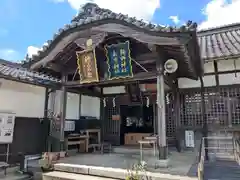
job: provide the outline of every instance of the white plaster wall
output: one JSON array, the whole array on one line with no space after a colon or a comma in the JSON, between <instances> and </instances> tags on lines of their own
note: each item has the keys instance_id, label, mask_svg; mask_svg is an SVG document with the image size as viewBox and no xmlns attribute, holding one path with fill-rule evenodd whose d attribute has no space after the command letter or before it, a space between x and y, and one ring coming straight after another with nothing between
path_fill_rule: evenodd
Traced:
<instances>
[{"instance_id":1,"label":"white plaster wall","mask_svg":"<svg viewBox=\"0 0 240 180\"><path fill-rule=\"evenodd\" d=\"M200 88L201 87L200 80L193 80L186 78L181 78L177 79L179 80L179 88L198 88L198 87ZM216 86L215 76L211 75L207 76L204 76L203 78L205 88L206 87Z\"/></svg>"},{"instance_id":2,"label":"white plaster wall","mask_svg":"<svg viewBox=\"0 0 240 180\"><path fill-rule=\"evenodd\" d=\"M45 88L37 86L22 83L3 79L0 79L0 110L6 111L10 111L16 113L16 116L23 117L43 117L44 113L45 92Z\"/></svg>"},{"instance_id":3,"label":"white plaster wall","mask_svg":"<svg viewBox=\"0 0 240 180\"><path fill-rule=\"evenodd\" d=\"M66 119L79 119L79 109L80 101L79 103L80 98L79 94L71 93L68 92L67 95L66 115ZM51 93L49 99L49 106L48 106L51 111L52 111L56 114L60 114L61 106L61 95L62 91L61 90L57 90L57 91Z\"/></svg>"},{"instance_id":4,"label":"white plaster wall","mask_svg":"<svg viewBox=\"0 0 240 180\"><path fill-rule=\"evenodd\" d=\"M232 74L220 74L219 77L219 84L222 85L229 85L236 84L240 84L240 73L237 73L235 76L235 73L230 73Z\"/></svg>"},{"instance_id":5,"label":"white plaster wall","mask_svg":"<svg viewBox=\"0 0 240 180\"><path fill-rule=\"evenodd\" d=\"M66 119L79 119L79 108L80 104L79 100L80 98L79 94L71 93L67 93L67 102L66 115Z\"/></svg>"},{"instance_id":6,"label":"white plaster wall","mask_svg":"<svg viewBox=\"0 0 240 180\"><path fill-rule=\"evenodd\" d=\"M225 71L229 71L240 70L240 59L235 60L235 63L234 60L229 59L227 60L222 60L218 62L218 68L219 72ZM222 85L223 85L240 84L240 73L233 73L229 74L223 74L219 75L219 84Z\"/></svg>"},{"instance_id":7,"label":"white plaster wall","mask_svg":"<svg viewBox=\"0 0 240 180\"><path fill-rule=\"evenodd\" d=\"M240 59L231 60L233 59L231 59L228 59L224 60L218 61L218 71L223 71L236 70L234 69L240 70ZM236 69L235 67L236 64Z\"/></svg>"},{"instance_id":8,"label":"white plaster wall","mask_svg":"<svg viewBox=\"0 0 240 180\"><path fill-rule=\"evenodd\" d=\"M217 62L218 66L218 71L220 72L227 71L240 70L240 59L235 60L235 65L234 64L234 60L228 59L224 60L222 60ZM240 73L234 74L236 73L233 73L229 74L223 74L219 75L219 84L221 85L225 85L240 84ZM184 78L179 78L179 87L182 88L193 88L200 87L200 81L195 81L190 79ZM207 87L216 86L215 76L213 75L208 75L203 78L204 82L204 86ZM214 71L214 69L213 62L209 62L204 64L204 72L207 73L213 73Z\"/></svg>"},{"instance_id":9,"label":"white plaster wall","mask_svg":"<svg viewBox=\"0 0 240 180\"><path fill-rule=\"evenodd\" d=\"M115 86L113 87L107 87L103 88L103 94L115 94L126 93L125 86Z\"/></svg>"},{"instance_id":10,"label":"white plaster wall","mask_svg":"<svg viewBox=\"0 0 240 180\"><path fill-rule=\"evenodd\" d=\"M209 63L205 63L204 66L204 72L207 73L213 73L214 71L214 63L212 62L207 62Z\"/></svg>"},{"instance_id":11,"label":"white plaster wall","mask_svg":"<svg viewBox=\"0 0 240 180\"><path fill-rule=\"evenodd\" d=\"M96 97L89 96L83 95L81 97L81 116L86 116L97 117L95 118L100 119L100 98Z\"/></svg>"},{"instance_id":12,"label":"white plaster wall","mask_svg":"<svg viewBox=\"0 0 240 180\"><path fill-rule=\"evenodd\" d=\"M116 86L112 87L107 87L103 88L103 94L117 94L126 93L126 91L125 86ZM141 91L144 92L146 91L145 86L145 84L140 84L139 86ZM169 86L165 84L164 88L166 89L164 90L168 90L169 88Z\"/></svg>"}]
</instances>

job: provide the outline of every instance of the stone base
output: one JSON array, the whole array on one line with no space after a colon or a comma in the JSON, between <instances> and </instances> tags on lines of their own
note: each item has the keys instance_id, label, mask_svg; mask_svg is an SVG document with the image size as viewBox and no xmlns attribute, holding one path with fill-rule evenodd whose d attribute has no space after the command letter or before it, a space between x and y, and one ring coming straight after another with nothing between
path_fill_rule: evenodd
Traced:
<instances>
[{"instance_id":1,"label":"stone base","mask_svg":"<svg viewBox=\"0 0 240 180\"><path fill-rule=\"evenodd\" d=\"M167 153L167 147L165 146L157 148L159 149L159 159L164 159L162 160L167 159L168 153L167 155L168 151Z\"/></svg>"},{"instance_id":2,"label":"stone base","mask_svg":"<svg viewBox=\"0 0 240 180\"><path fill-rule=\"evenodd\" d=\"M162 160L164 159L158 160L156 158L155 163L155 168L167 168L169 165L169 161L170 160L166 159Z\"/></svg>"},{"instance_id":3,"label":"stone base","mask_svg":"<svg viewBox=\"0 0 240 180\"><path fill-rule=\"evenodd\" d=\"M124 180L129 176L129 172L127 170L123 169L113 168L100 167L92 166L78 165L59 163L61 164L55 164L54 167L54 171L46 173L43 173L43 180L77 180L81 179L100 180L107 180L104 178L106 178L119 179ZM156 172L158 173L148 172L139 172L137 173L141 176L146 176L153 180L197 180L197 177L191 177L174 175L162 173ZM166 165L168 161L167 160L163 161L162 160L158 160L161 165ZM138 172L134 172L132 173L136 173Z\"/></svg>"}]
</instances>

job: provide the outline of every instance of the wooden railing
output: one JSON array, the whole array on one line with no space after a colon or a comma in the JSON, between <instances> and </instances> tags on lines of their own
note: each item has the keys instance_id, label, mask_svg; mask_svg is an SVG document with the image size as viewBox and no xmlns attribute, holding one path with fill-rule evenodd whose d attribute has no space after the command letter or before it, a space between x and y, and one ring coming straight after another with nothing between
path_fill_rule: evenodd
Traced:
<instances>
[{"instance_id":1,"label":"wooden railing","mask_svg":"<svg viewBox=\"0 0 240 180\"><path fill-rule=\"evenodd\" d=\"M199 152L199 156L198 171L198 178L199 180L203 180L204 176L204 170L205 154L205 147L204 142L205 144L205 138L202 138Z\"/></svg>"},{"instance_id":2,"label":"wooden railing","mask_svg":"<svg viewBox=\"0 0 240 180\"><path fill-rule=\"evenodd\" d=\"M239 165L240 167L240 140L238 139L233 139L234 153L234 157L236 161Z\"/></svg>"}]
</instances>

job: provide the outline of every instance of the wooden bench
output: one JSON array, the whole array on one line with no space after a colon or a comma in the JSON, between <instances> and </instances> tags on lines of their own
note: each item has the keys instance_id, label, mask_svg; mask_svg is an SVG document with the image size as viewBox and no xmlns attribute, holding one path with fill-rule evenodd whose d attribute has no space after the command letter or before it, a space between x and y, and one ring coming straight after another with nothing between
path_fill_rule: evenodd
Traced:
<instances>
[{"instance_id":1,"label":"wooden bench","mask_svg":"<svg viewBox=\"0 0 240 180\"><path fill-rule=\"evenodd\" d=\"M102 142L104 143L96 144L92 144L89 146L93 148L93 152L99 152L99 150L102 154L105 153L111 153L112 151L112 147L110 143Z\"/></svg>"},{"instance_id":2,"label":"wooden bench","mask_svg":"<svg viewBox=\"0 0 240 180\"><path fill-rule=\"evenodd\" d=\"M0 169L4 171L4 175L6 175L6 171L9 166L9 164L5 162L0 162Z\"/></svg>"},{"instance_id":3,"label":"wooden bench","mask_svg":"<svg viewBox=\"0 0 240 180\"><path fill-rule=\"evenodd\" d=\"M80 145L84 145L85 146L85 150L87 153L88 149L88 138L87 136L83 136L79 135L80 136L69 136L67 139L67 148L68 150L68 146L76 145L77 147L79 153L80 147Z\"/></svg>"}]
</instances>

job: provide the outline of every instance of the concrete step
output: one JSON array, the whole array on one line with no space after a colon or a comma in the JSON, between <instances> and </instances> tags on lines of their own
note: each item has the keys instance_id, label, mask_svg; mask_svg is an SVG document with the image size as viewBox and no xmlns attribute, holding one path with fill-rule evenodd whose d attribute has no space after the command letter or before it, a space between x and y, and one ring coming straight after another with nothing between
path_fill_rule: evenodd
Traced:
<instances>
[{"instance_id":1,"label":"concrete step","mask_svg":"<svg viewBox=\"0 0 240 180\"><path fill-rule=\"evenodd\" d=\"M117 179L121 179L125 180L126 178L129 174L128 170L125 169L113 168L100 167L92 166L81 165L71 164L60 163L54 165L54 170L60 172L68 173L73 174L77 174L94 176L110 178ZM197 180L197 178L196 177L192 177L173 175L160 173L144 172L139 172L139 175L150 177L151 177L152 180ZM44 174L43 176L48 176L48 174ZM45 180L50 180L48 179L42 179Z\"/></svg>"},{"instance_id":2,"label":"concrete step","mask_svg":"<svg viewBox=\"0 0 240 180\"><path fill-rule=\"evenodd\" d=\"M52 172L51 172L43 174L43 176L42 180L115 180L117 179L109 178L99 177L87 175L78 174L62 172L54 171Z\"/></svg>"}]
</instances>

